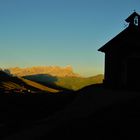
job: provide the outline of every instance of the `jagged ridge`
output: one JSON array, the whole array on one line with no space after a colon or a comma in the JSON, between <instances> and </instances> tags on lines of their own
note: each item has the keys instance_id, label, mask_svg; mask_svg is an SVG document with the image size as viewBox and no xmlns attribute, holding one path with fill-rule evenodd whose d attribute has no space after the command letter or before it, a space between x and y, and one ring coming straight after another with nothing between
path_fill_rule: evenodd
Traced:
<instances>
[{"instance_id":1,"label":"jagged ridge","mask_svg":"<svg viewBox=\"0 0 140 140\"><path fill-rule=\"evenodd\" d=\"M35 67L19 68L20 67L10 68L9 68L4 71L9 71L9 73L10 73L17 76L26 76L30 75L43 74L48 74L52 76L63 77L80 77L80 75L73 72L73 70L71 66L62 67L56 66L35 66Z\"/></svg>"}]
</instances>

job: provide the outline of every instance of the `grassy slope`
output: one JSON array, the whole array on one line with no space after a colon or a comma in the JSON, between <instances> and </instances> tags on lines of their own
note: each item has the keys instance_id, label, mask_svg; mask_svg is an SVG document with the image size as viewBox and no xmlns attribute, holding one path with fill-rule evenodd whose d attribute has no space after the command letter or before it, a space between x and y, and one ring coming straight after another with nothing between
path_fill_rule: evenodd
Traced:
<instances>
[{"instance_id":1,"label":"grassy slope","mask_svg":"<svg viewBox=\"0 0 140 140\"><path fill-rule=\"evenodd\" d=\"M20 78L22 81L31 86L41 90L43 91L47 91L48 93L48 91L52 93L56 93L60 91L58 90L54 90L56 89L50 88L48 87L40 84L36 82L22 78Z\"/></svg>"},{"instance_id":2,"label":"grassy slope","mask_svg":"<svg viewBox=\"0 0 140 140\"><path fill-rule=\"evenodd\" d=\"M52 88L47 87L32 81L24 79L25 78L21 78L9 76L9 75L1 71L0 72L0 89L8 90L17 89L21 89L25 90L26 89L35 90L39 90L49 92L55 93L59 91Z\"/></svg>"},{"instance_id":3,"label":"grassy slope","mask_svg":"<svg viewBox=\"0 0 140 140\"><path fill-rule=\"evenodd\" d=\"M99 75L95 76L86 78L78 77L69 77L59 78L57 82L56 81L56 85L69 89L76 90L78 90L86 86L99 83L102 83L103 77L103 75Z\"/></svg>"},{"instance_id":4,"label":"grassy slope","mask_svg":"<svg viewBox=\"0 0 140 140\"><path fill-rule=\"evenodd\" d=\"M74 90L78 90L86 86L99 83L102 83L103 79L103 75L99 75L91 77L86 78L80 77L54 77L42 74L43 75L37 75L25 76L24 78L28 79L33 81L42 83L46 85L52 85L64 88L65 89Z\"/></svg>"},{"instance_id":5,"label":"grassy slope","mask_svg":"<svg viewBox=\"0 0 140 140\"><path fill-rule=\"evenodd\" d=\"M28 85L26 88L22 87L27 85L21 80L16 77L12 77L5 73L1 71L0 72L0 88L3 89L7 90L11 90L17 88L15 89L19 88L22 89L26 89L28 87L29 89Z\"/></svg>"}]
</instances>

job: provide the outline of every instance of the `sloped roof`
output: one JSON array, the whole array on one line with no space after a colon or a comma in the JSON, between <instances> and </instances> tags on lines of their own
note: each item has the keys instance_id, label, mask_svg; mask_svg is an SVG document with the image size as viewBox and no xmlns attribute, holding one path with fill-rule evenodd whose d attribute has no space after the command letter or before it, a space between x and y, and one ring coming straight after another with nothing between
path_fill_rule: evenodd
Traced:
<instances>
[{"instance_id":1,"label":"sloped roof","mask_svg":"<svg viewBox=\"0 0 140 140\"><path fill-rule=\"evenodd\" d=\"M97 50L102 52L106 52L111 49L113 48L111 47L118 47L120 45L126 44L130 44L135 43L140 44L140 29L139 29L140 27L139 26L136 26L132 27L128 27L125 29L112 39L100 48Z\"/></svg>"},{"instance_id":2,"label":"sloped roof","mask_svg":"<svg viewBox=\"0 0 140 140\"><path fill-rule=\"evenodd\" d=\"M133 12L125 21L129 23L130 22L134 19L134 17L138 16L139 18L140 15L138 14L139 13Z\"/></svg>"}]
</instances>

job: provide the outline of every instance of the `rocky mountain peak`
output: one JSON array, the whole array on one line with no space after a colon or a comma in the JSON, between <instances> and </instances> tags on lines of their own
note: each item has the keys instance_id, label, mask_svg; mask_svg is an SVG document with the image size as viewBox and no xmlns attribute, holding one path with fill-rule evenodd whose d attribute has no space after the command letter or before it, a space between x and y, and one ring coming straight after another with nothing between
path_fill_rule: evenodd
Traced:
<instances>
[{"instance_id":1,"label":"rocky mountain peak","mask_svg":"<svg viewBox=\"0 0 140 140\"><path fill-rule=\"evenodd\" d=\"M79 77L81 76L73 72L73 70L72 66L69 65L65 67L53 66L38 66L23 68L16 67L14 68L10 68L8 69L12 75L21 76L35 75L38 74L47 74L52 76L65 77Z\"/></svg>"}]
</instances>

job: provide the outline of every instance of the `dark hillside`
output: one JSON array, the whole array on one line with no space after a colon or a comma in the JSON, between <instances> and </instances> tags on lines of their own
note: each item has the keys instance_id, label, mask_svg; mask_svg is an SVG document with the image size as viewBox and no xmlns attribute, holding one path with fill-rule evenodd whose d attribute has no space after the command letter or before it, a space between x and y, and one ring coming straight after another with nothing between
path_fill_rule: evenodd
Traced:
<instances>
[{"instance_id":1,"label":"dark hillside","mask_svg":"<svg viewBox=\"0 0 140 140\"><path fill-rule=\"evenodd\" d=\"M31 86L30 86L17 77L12 77L14 76L9 75L6 73L2 71L0 71L0 88L4 90L7 90L20 89L24 90L27 89L37 90L37 88L35 88Z\"/></svg>"},{"instance_id":2,"label":"dark hillside","mask_svg":"<svg viewBox=\"0 0 140 140\"><path fill-rule=\"evenodd\" d=\"M30 80L26 80L26 79L13 76L12 76L8 74L3 71L0 71L0 90L6 91L8 92L9 90L9 92L13 90L16 92L17 91L23 91L27 92L28 90L36 92L39 91L43 91L48 92L55 93L59 92L59 90L55 90L55 89L44 86L38 83L34 82Z\"/></svg>"},{"instance_id":3,"label":"dark hillside","mask_svg":"<svg viewBox=\"0 0 140 140\"><path fill-rule=\"evenodd\" d=\"M69 117L65 118L68 121L62 121L62 124L60 124L54 130L50 131L52 132L48 135L50 138L55 131L58 137L64 138L68 138L72 139L73 137L78 138L92 139L99 140L106 140L106 139L110 140L114 140L135 139L133 140L138 139L140 138L139 134L140 128L139 129L140 121L140 92L125 91L117 90L110 90L106 89L105 91L103 87L100 87L92 86L79 91L81 97L80 97L75 100L76 102L72 105L75 105L76 109L72 108L67 112L70 112L75 110L76 113L73 112L70 119ZM90 92L94 90L95 94L93 96ZM42 139L46 138L44 136Z\"/></svg>"},{"instance_id":4,"label":"dark hillside","mask_svg":"<svg viewBox=\"0 0 140 140\"><path fill-rule=\"evenodd\" d=\"M9 137L9 139L13 138L14 139L27 139L30 135L30 138L44 140L48 138L61 138L63 139L82 138L100 140L115 140L122 139L120 140L129 139L140 139L139 133L140 129L139 127L140 121L140 95L138 91L136 92L131 91L123 90L108 89L103 87L103 85L94 85L84 88L77 92L77 96L74 99L72 103L62 110L56 113L52 116L47 119L43 119L39 124L36 124L32 129L31 127L27 129Z\"/></svg>"},{"instance_id":5,"label":"dark hillside","mask_svg":"<svg viewBox=\"0 0 140 140\"><path fill-rule=\"evenodd\" d=\"M32 127L37 124L40 124L40 120L46 119L50 116L53 116L55 112L57 112L63 109L69 104L73 101L76 96L76 94L74 93L59 93L55 94L53 93L39 92L35 94L30 93L26 94L19 94L12 92L6 94L1 92L0 97L0 133L0 139L4 138L11 135L18 133L21 131L25 130L28 128Z\"/></svg>"}]
</instances>

